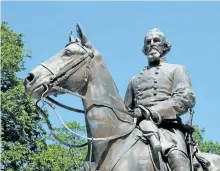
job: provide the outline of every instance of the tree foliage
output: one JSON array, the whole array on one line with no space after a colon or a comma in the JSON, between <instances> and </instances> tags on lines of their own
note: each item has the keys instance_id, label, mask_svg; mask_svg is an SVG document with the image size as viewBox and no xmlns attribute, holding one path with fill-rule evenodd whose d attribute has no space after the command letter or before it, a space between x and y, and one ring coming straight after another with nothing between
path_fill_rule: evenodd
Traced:
<instances>
[{"instance_id":1,"label":"tree foliage","mask_svg":"<svg viewBox=\"0 0 220 171\"><path fill-rule=\"evenodd\" d=\"M18 33L18 34L14 32L8 26L7 22L2 22L1 25L1 91L3 92L8 91L17 85L19 80L16 76L16 73L20 71L25 69L24 66L24 62L26 57L30 57L30 50L24 49L24 43L22 39L23 35L22 33Z\"/></svg>"},{"instance_id":2,"label":"tree foliage","mask_svg":"<svg viewBox=\"0 0 220 171\"><path fill-rule=\"evenodd\" d=\"M202 152L212 153L220 155L220 144L217 142L212 141L210 140L208 141L204 140L204 136L205 130L204 128L201 128L198 126L193 127L195 128L195 131L193 135L196 141L198 142L199 148Z\"/></svg>"},{"instance_id":3,"label":"tree foliage","mask_svg":"<svg viewBox=\"0 0 220 171\"><path fill-rule=\"evenodd\" d=\"M25 52L24 48L24 44L22 38L23 35L15 33L9 28L7 22L1 22L1 62L2 66L1 71L1 134L2 152L1 156L2 160L2 164L1 167L5 170L18 170L26 165L30 162L30 156L43 150L46 146L44 137L45 133L42 128L41 124L42 120L36 112L35 108L35 104L33 100L25 94L24 87L22 83L22 80L16 77L16 73L24 69L24 58L29 56L29 50Z\"/></svg>"},{"instance_id":4,"label":"tree foliage","mask_svg":"<svg viewBox=\"0 0 220 171\"><path fill-rule=\"evenodd\" d=\"M24 49L23 34L19 33L16 33L9 27L7 22L2 22L1 27L1 103L1 165L0 169L9 171L13 170L28 170L26 171L44 170L48 171L72 170L75 166L68 150L49 136L48 136L43 128L43 120L39 114L37 113L34 100L25 94L25 90L21 79L16 76L16 73L24 70L25 58L30 56L30 51ZM58 134L63 140L67 140L72 143L79 142L75 137L65 132L63 128L57 128ZM86 152L86 149L76 150L72 150L78 154L75 158L77 163L81 163ZM85 129L76 123L67 123L73 129L82 131Z\"/></svg>"},{"instance_id":5,"label":"tree foliage","mask_svg":"<svg viewBox=\"0 0 220 171\"><path fill-rule=\"evenodd\" d=\"M82 148L75 148L69 149L61 145L60 142L56 140L50 135L48 137L49 142L47 150L45 150L40 153L33 156L33 160L32 164L28 166L27 170L37 170L58 171L63 170L67 171L72 170L76 170L82 165L87 153L87 146L86 146ZM80 144L84 143L84 140L80 139L69 132L66 128L62 127L63 128L55 128L57 134L59 138L66 142L70 144ZM75 122L69 122L65 124L71 129L79 133L84 133L86 129L79 124Z\"/></svg>"}]
</instances>

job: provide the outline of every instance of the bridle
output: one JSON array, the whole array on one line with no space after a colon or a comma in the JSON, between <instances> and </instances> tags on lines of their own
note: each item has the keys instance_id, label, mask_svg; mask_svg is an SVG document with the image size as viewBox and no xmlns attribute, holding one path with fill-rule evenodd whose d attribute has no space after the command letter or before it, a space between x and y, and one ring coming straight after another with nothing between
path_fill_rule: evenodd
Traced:
<instances>
[{"instance_id":1,"label":"bridle","mask_svg":"<svg viewBox=\"0 0 220 171\"><path fill-rule=\"evenodd\" d=\"M82 47L86 52L85 54L80 57L80 58L75 61L72 62L71 65L60 70L59 74L55 74L47 65L43 63L39 64L44 67L46 69L51 73L54 75L51 77L50 84L51 87L57 86L58 84L67 78L71 75L73 74L83 66L87 63L86 69L87 71L85 75L84 81L87 82L88 78L88 71L90 66L91 60L94 56L93 52L89 49L84 47L80 44L76 42L72 42L67 45L69 45L75 43Z\"/></svg>"},{"instance_id":2,"label":"bridle","mask_svg":"<svg viewBox=\"0 0 220 171\"><path fill-rule=\"evenodd\" d=\"M67 46L72 43L76 43L83 48L86 52L86 53L79 58L66 68L60 69L62 70L58 73L60 74L56 74L52 71L53 70L44 64L45 63L39 64L53 74L49 84L42 84L45 88L45 92L41 94L41 99L36 102L36 108L37 112L41 114L44 118L53 137L57 140L62 144L68 146L69 148L78 147L83 147L87 145L90 145L90 153L89 157L90 167L91 165L92 152L93 142L96 141L107 141L119 138L125 136L129 134L133 131L135 127L135 123L124 119L122 119L117 115L116 111L122 112L126 114L130 115L134 117L135 115L132 113L124 109L116 107L110 104L98 101L79 94L78 92L74 92L59 86L57 85L61 82L73 74L85 65L86 65L86 69L85 74L84 81L83 85L87 84L89 79L89 73L91 61L94 56L93 51L90 49L81 45L78 41L74 42L70 42ZM90 101L95 105L106 107L112 109L117 117L119 119L124 122L126 122L132 125L131 127L120 134L113 135L108 137L102 137L98 138L90 137L85 137L77 133L69 128L64 122L59 114L56 110L56 106L54 105L57 105L65 109L76 112L85 114L89 111L87 109L86 111L67 106L51 98L46 96L49 90L49 88L57 91L63 93L67 93L78 97L84 100ZM51 123L50 122L47 115L42 108L45 104L45 103L49 105L54 111L61 122L65 128L75 135L85 139L91 143L86 143L77 145L73 145L63 141L56 135ZM38 103L41 101L43 102L43 106L39 108Z\"/></svg>"}]
</instances>

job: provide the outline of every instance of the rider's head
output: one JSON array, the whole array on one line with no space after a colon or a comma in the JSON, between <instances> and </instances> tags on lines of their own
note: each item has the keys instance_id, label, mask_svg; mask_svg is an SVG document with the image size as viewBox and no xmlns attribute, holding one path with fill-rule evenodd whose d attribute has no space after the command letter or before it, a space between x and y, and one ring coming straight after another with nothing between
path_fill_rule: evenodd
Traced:
<instances>
[{"instance_id":1,"label":"rider's head","mask_svg":"<svg viewBox=\"0 0 220 171\"><path fill-rule=\"evenodd\" d=\"M163 32L156 28L153 29L149 31L148 32L144 39L144 43L143 52L148 58L149 62L161 61L160 60L160 58L164 57L166 53L170 51L171 45L166 39L166 38Z\"/></svg>"}]
</instances>

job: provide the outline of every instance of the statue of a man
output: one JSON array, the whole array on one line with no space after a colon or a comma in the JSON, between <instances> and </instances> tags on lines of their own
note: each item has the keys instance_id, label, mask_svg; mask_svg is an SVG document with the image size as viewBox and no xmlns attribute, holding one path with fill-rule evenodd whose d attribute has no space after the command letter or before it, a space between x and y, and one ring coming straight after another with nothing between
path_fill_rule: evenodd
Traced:
<instances>
[{"instance_id":1,"label":"statue of a man","mask_svg":"<svg viewBox=\"0 0 220 171\"><path fill-rule=\"evenodd\" d=\"M125 98L125 105L130 110L134 110L138 117L139 128L145 133L149 132L150 121L155 122L158 126L158 139L161 145L162 154L166 157L169 165L172 171L190 171L190 163L188 157L184 134L178 126L179 116L187 112L189 108L193 108L195 104L195 97L191 87L191 83L185 67L181 65L169 64L165 62L165 54L170 51L171 45L166 39L165 34L158 29L152 29L146 34L144 41L143 53L148 57L148 66L144 68L140 75L133 77L128 86ZM138 113L136 109L138 109Z\"/></svg>"}]
</instances>

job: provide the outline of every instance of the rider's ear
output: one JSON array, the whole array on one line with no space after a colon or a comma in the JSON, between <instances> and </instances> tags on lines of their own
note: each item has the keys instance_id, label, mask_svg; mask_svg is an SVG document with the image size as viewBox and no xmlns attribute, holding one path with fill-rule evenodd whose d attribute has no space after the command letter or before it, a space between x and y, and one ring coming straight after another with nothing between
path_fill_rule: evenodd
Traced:
<instances>
[{"instance_id":1,"label":"rider's ear","mask_svg":"<svg viewBox=\"0 0 220 171\"><path fill-rule=\"evenodd\" d=\"M85 34L82 29L82 28L78 22L76 26L76 31L78 36L81 41L81 44L86 47L90 49L92 48L92 46L90 42Z\"/></svg>"},{"instance_id":2,"label":"rider's ear","mask_svg":"<svg viewBox=\"0 0 220 171\"><path fill-rule=\"evenodd\" d=\"M172 46L168 41L166 41L164 47L164 49L163 52L164 50L163 55L164 57L170 50Z\"/></svg>"}]
</instances>

